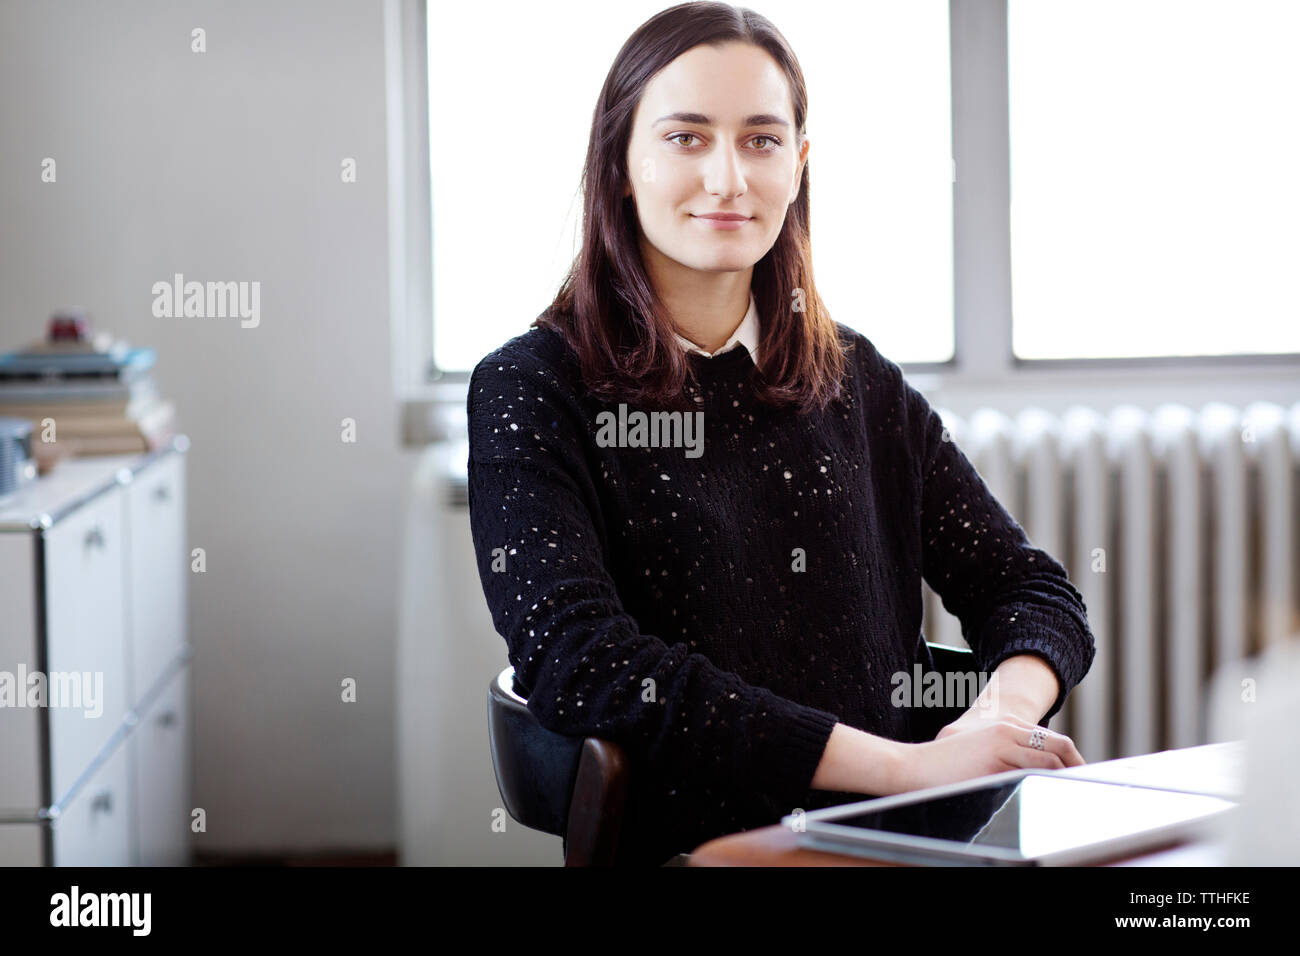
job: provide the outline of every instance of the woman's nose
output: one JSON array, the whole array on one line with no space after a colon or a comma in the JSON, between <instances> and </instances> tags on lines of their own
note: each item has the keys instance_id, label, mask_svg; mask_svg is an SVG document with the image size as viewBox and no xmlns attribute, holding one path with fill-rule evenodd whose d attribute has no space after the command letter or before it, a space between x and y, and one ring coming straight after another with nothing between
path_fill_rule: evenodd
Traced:
<instances>
[{"instance_id":1,"label":"woman's nose","mask_svg":"<svg viewBox=\"0 0 1300 956\"><path fill-rule=\"evenodd\" d=\"M705 175L705 188L711 194L724 199L730 199L742 194L746 189L741 160L733 146L717 148L709 159Z\"/></svg>"}]
</instances>

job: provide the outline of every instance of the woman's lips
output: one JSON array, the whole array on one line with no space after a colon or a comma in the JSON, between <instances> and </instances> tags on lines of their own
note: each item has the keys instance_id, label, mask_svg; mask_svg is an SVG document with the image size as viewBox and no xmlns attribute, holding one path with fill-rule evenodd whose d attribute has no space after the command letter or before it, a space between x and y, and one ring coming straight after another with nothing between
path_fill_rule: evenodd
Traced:
<instances>
[{"instance_id":1,"label":"woman's lips","mask_svg":"<svg viewBox=\"0 0 1300 956\"><path fill-rule=\"evenodd\" d=\"M693 215L692 218L710 228L727 231L733 231L741 228L751 220L747 218L715 218L707 215L697 216Z\"/></svg>"}]
</instances>

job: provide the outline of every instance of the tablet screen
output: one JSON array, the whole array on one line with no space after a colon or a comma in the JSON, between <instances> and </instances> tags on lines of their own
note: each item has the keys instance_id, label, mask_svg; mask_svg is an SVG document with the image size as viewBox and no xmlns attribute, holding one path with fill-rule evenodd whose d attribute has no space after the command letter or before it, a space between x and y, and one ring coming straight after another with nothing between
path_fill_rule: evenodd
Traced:
<instances>
[{"instance_id":1,"label":"tablet screen","mask_svg":"<svg viewBox=\"0 0 1300 956\"><path fill-rule=\"evenodd\" d=\"M852 814L825 820L829 824L1006 849L1028 858L1090 845L1170 825L1194 821L1235 806L1234 802L1218 797L1032 773L1018 780L878 811Z\"/></svg>"}]
</instances>

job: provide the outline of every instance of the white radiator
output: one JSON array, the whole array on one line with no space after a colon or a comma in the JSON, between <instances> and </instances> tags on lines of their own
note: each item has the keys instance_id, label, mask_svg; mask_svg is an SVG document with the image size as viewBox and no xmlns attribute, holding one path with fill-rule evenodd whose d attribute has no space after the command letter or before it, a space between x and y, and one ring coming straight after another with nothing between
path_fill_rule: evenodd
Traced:
<instances>
[{"instance_id":1,"label":"white radiator","mask_svg":"<svg viewBox=\"0 0 1300 956\"><path fill-rule=\"evenodd\" d=\"M1076 407L1058 417L1033 408L1013 418L982 408L966 421L945 409L937 409L947 429L1002 504L1022 524L1031 542L1062 562L1084 599L1098 649L1092 668L1051 725L1071 736L1088 762L1207 743L1206 690L1214 670L1300 633L1300 408L1258 403L1241 410L1215 402L1197 411L1169 404L1150 413L1125 405L1106 415ZM944 610L935 592L925 586L926 639L964 647L959 622Z\"/></svg>"}]
</instances>

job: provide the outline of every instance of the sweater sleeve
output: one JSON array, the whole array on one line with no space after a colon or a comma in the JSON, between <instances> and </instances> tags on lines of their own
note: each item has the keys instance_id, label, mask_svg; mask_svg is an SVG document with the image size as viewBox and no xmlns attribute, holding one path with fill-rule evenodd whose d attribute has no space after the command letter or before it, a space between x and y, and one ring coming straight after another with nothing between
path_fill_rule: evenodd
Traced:
<instances>
[{"instance_id":1,"label":"sweater sleeve","mask_svg":"<svg viewBox=\"0 0 1300 956\"><path fill-rule=\"evenodd\" d=\"M937 412L903 377L900 368L885 360L901 385L904 409L903 430L913 444L921 482L922 573L947 610L960 619L963 637L975 653L978 667L989 674L1006 658L1028 652L1048 662L1060 682L1060 692L1040 723L1057 714L1067 695L1087 674L1096 652L1082 596L1072 584L1063 566L1046 552L1032 545L1022 528L994 496L971 462L947 433Z\"/></svg>"},{"instance_id":2,"label":"sweater sleeve","mask_svg":"<svg viewBox=\"0 0 1300 956\"><path fill-rule=\"evenodd\" d=\"M581 435L596 424L586 421L570 389L540 358L504 347L481 361L471 375L468 397L469 442L468 481L471 532L480 578L495 629L504 637L517 677L529 689L528 707L542 725L563 735L600 737L622 744L639 766L666 778L767 794L781 805L795 807L806 795L837 716L748 684L681 642L670 645L642 631L621 605L603 547L605 524Z\"/></svg>"}]
</instances>

